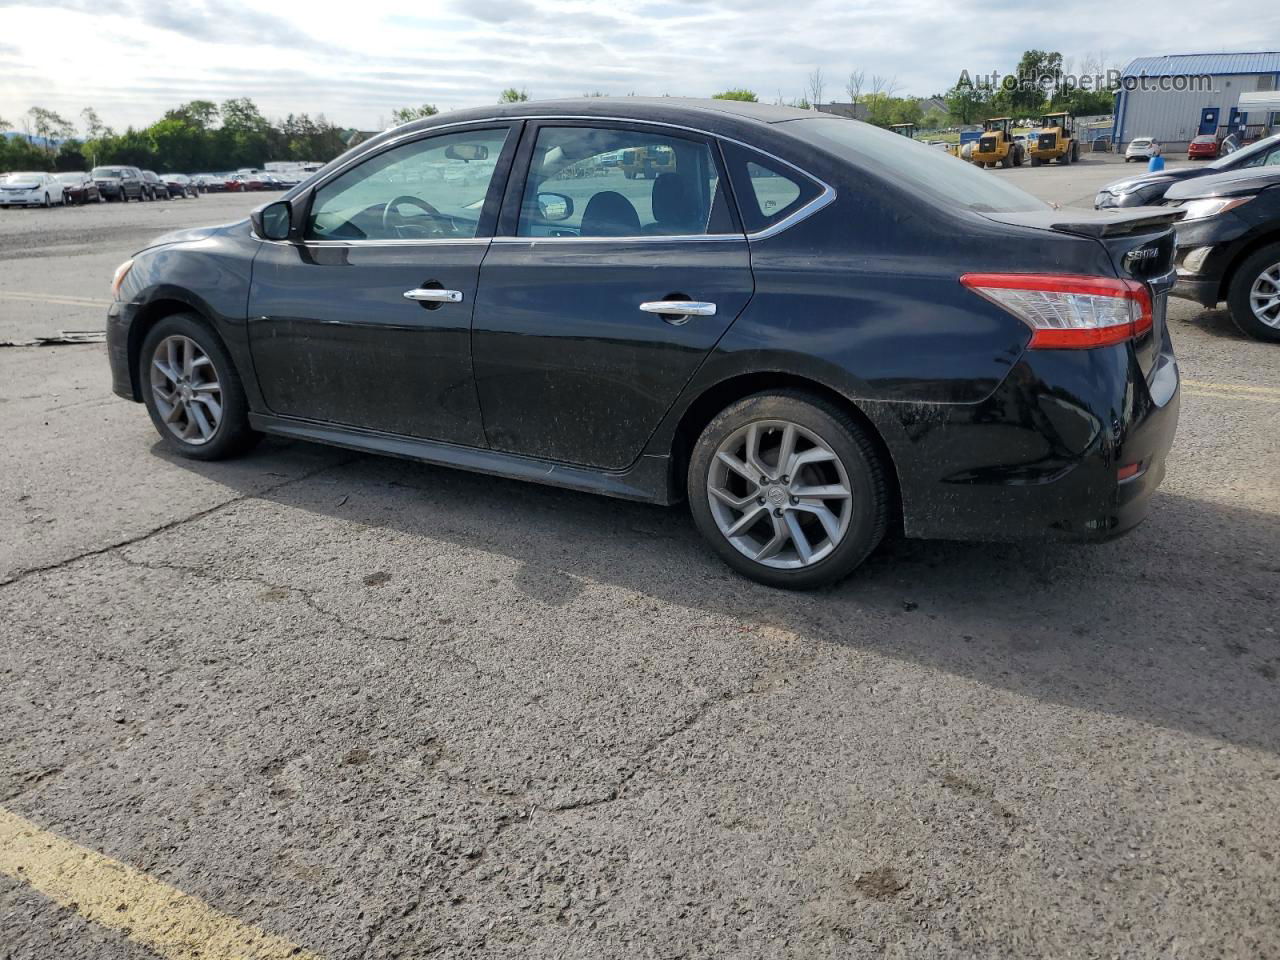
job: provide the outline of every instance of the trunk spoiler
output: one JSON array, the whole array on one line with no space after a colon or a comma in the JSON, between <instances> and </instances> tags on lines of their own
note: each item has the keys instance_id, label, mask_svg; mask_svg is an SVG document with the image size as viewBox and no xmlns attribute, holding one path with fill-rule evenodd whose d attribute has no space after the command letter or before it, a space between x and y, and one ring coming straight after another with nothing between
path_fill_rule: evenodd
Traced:
<instances>
[{"instance_id":1,"label":"trunk spoiler","mask_svg":"<svg viewBox=\"0 0 1280 960\"><path fill-rule=\"evenodd\" d=\"M1009 225L1049 230L1097 239L1151 231L1170 226L1183 218L1185 211L1178 207L1137 207L1126 209L1093 210L1072 208L1010 213L982 213L985 218Z\"/></svg>"}]
</instances>

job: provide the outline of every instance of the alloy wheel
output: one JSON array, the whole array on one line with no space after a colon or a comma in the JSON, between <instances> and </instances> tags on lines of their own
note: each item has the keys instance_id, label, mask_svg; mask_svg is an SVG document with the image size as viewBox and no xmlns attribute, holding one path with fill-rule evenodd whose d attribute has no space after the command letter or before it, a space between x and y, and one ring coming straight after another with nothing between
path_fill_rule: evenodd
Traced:
<instances>
[{"instance_id":1,"label":"alloy wheel","mask_svg":"<svg viewBox=\"0 0 1280 960\"><path fill-rule=\"evenodd\" d=\"M222 420L222 391L217 371L211 359L195 340L181 335L173 335L159 341L153 354L150 373L151 387L162 421L173 436L185 444L204 445L214 437Z\"/></svg>"},{"instance_id":2,"label":"alloy wheel","mask_svg":"<svg viewBox=\"0 0 1280 960\"><path fill-rule=\"evenodd\" d=\"M810 429L785 420L764 420L750 423L731 434L718 447L708 472L707 493L711 514L721 534L743 555L775 570L811 567L831 554L847 534L852 513L852 493L846 468L830 445Z\"/></svg>"},{"instance_id":3,"label":"alloy wheel","mask_svg":"<svg viewBox=\"0 0 1280 960\"><path fill-rule=\"evenodd\" d=\"M1256 277L1250 290L1249 299L1250 308L1255 317L1268 327L1280 329L1280 263L1276 263L1265 269Z\"/></svg>"}]
</instances>

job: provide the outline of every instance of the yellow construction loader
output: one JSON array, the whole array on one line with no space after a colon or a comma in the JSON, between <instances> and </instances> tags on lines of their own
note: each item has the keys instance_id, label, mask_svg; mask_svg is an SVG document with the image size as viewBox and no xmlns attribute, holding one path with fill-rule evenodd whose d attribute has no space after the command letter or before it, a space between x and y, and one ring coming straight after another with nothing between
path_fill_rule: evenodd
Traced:
<instances>
[{"instance_id":1,"label":"yellow construction loader","mask_svg":"<svg viewBox=\"0 0 1280 960\"><path fill-rule=\"evenodd\" d=\"M973 147L970 158L971 162L981 167L990 167L998 164L1006 168L1022 165L1024 158L1024 149L1021 143L1015 142L1012 135L1012 118L1008 117L988 118L983 124L983 132Z\"/></svg>"},{"instance_id":2,"label":"yellow construction loader","mask_svg":"<svg viewBox=\"0 0 1280 960\"><path fill-rule=\"evenodd\" d=\"M1071 164L1079 160L1079 144L1075 134L1074 118L1068 112L1057 112L1042 116L1038 130L1033 132L1029 138L1030 146L1029 153L1032 167L1036 167L1051 160L1056 160L1062 164Z\"/></svg>"}]
</instances>

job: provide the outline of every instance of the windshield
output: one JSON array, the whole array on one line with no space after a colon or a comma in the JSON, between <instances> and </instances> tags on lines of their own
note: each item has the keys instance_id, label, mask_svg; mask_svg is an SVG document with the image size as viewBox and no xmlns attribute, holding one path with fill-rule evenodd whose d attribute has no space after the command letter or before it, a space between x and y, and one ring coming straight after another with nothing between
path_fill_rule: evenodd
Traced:
<instances>
[{"instance_id":1,"label":"windshield","mask_svg":"<svg viewBox=\"0 0 1280 960\"><path fill-rule=\"evenodd\" d=\"M80 181L84 175L81 173L63 173L57 175L57 179L61 182L71 183Z\"/></svg>"},{"instance_id":2,"label":"windshield","mask_svg":"<svg viewBox=\"0 0 1280 960\"><path fill-rule=\"evenodd\" d=\"M1047 204L997 176L981 172L975 167L948 154L865 123L832 117L789 121L781 125L800 139L835 155L864 170L874 169L943 204L980 213L1033 211L1047 209Z\"/></svg>"},{"instance_id":3,"label":"windshield","mask_svg":"<svg viewBox=\"0 0 1280 960\"><path fill-rule=\"evenodd\" d=\"M44 175L37 172L17 172L8 174L5 178L6 182L29 182L33 180L38 180Z\"/></svg>"},{"instance_id":4,"label":"windshield","mask_svg":"<svg viewBox=\"0 0 1280 960\"><path fill-rule=\"evenodd\" d=\"M123 171L118 168L113 168L97 167L92 172L92 176L96 178L123 178Z\"/></svg>"},{"instance_id":5,"label":"windshield","mask_svg":"<svg viewBox=\"0 0 1280 960\"><path fill-rule=\"evenodd\" d=\"M1222 170L1266 164L1268 152L1273 149L1280 151L1280 133L1271 137L1260 140L1250 146L1238 149L1218 160L1214 161L1208 165L1208 169Z\"/></svg>"}]
</instances>

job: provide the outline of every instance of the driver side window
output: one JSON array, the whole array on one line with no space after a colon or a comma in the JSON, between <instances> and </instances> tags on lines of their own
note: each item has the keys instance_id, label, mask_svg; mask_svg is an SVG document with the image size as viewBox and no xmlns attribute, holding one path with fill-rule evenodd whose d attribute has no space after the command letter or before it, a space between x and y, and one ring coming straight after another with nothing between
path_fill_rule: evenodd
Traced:
<instances>
[{"instance_id":1,"label":"driver side window","mask_svg":"<svg viewBox=\"0 0 1280 960\"><path fill-rule=\"evenodd\" d=\"M325 184L316 192L308 218L306 238L310 240L410 240L475 238L481 215L508 132L508 128L453 133L412 141L374 155Z\"/></svg>"}]
</instances>

